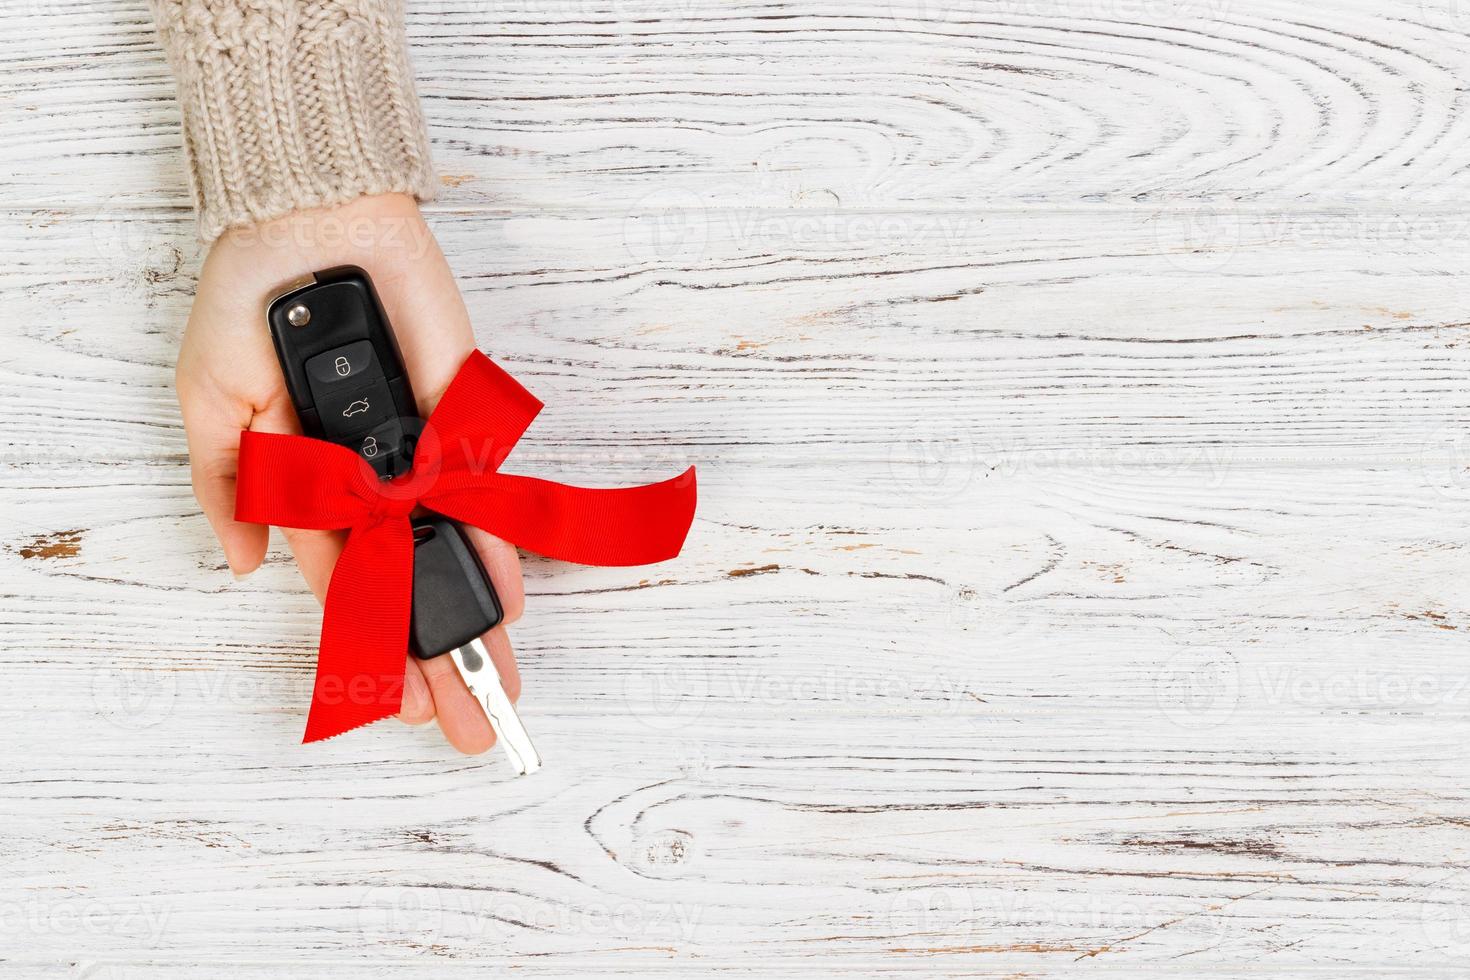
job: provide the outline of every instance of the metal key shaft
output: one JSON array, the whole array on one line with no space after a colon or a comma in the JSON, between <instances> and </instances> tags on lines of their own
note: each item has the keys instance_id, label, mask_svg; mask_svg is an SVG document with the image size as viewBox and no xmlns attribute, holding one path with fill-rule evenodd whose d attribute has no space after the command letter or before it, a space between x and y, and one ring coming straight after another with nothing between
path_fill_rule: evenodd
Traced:
<instances>
[{"instance_id":1,"label":"metal key shaft","mask_svg":"<svg viewBox=\"0 0 1470 980\"><path fill-rule=\"evenodd\" d=\"M499 674L489 653L481 639L477 638L451 651L451 657L470 691L480 703L488 718L508 759L519 775L529 774L541 769L541 759L514 705L504 690Z\"/></svg>"}]
</instances>

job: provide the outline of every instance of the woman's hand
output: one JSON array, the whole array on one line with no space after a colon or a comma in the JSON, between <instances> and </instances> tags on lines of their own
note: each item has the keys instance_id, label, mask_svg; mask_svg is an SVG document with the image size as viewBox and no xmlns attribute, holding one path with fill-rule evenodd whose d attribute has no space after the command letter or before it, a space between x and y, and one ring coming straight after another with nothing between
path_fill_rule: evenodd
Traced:
<instances>
[{"instance_id":1,"label":"woman's hand","mask_svg":"<svg viewBox=\"0 0 1470 980\"><path fill-rule=\"evenodd\" d=\"M268 528L233 520L240 431L300 432L264 319L266 303L285 287L315 271L342 265L358 265L369 272L394 330L422 415L430 413L475 342L466 310L446 262L411 197L395 194L361 198L337 208L299 213L269 223L228 232L213 244L204 264L177 365L177 390L187 434L195 495L218 536L231 569L238 578L258 568L267 550ZM408 656L400 719L418 725L436 717L448 741L465 754L483 752L494 743L493 730L447 656L421 662ZM519 618L525 598L516 548L473 527L466 527L501 598L507 624ZM284 529L285 536L310 587L321 601L345 538L341 532ZM511 699L517 699L521 683L503 624L484 638Z\"/></svg>"}]
</instances>

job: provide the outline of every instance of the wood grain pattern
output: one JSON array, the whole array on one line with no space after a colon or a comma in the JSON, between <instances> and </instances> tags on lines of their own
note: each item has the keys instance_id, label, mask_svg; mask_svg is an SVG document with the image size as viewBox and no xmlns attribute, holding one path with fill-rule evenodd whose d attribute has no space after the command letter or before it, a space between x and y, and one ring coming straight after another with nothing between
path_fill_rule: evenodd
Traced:
<instances>
[{"instance_id":1,"label":"wood grain pattern","mask_svg":"<svg viewBox=\"0 0 1470 980\"><path fill-rule=\"evenodd\" d=\"M1036 3L410 3L410 34L446 188L431 217L487 348L550 404L509 467L571 479L646 480L692 459L701 468L701 512L685 556L653 569L583 569L527 558L528 615L513 633L526 682L525 714L550 767L513 781L498 761L457 758L433 732L383 725L306 750L298 746L319 613L281 549L247 582L233 582L193 502L170 376L197 269L169 83L141 3L5 0L0 53L0 325L0 632L10 675L0 700L8 750L0 761L0 968L15 975L114 978L457 975L509 968L531 975L914 973L925 975L1454 976L1470 948L1470 681L1465 677L1470 431L1461 280L1470 266L1465 97L1470 21L1454 1L1043 0Z\"/></svg>"}]
</instances>

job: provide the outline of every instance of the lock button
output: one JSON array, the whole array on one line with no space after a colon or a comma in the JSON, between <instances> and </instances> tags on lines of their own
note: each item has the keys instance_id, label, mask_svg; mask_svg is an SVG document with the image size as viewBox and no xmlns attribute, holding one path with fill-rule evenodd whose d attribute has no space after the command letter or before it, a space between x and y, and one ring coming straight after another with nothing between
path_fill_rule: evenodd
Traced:
<instances>
[{"instance_id":1,"label":"lock button","mask_svg":"<svg viewBox=\"0 0 1470 980\"><path fill-rule=\"evenodd\" d=\"M372 341L360 341L327 351L306 360L305 368L314 396L319 400L324 391L334 386L357 385L369 379L378 371Z\"/></svg>"}]
</instances>

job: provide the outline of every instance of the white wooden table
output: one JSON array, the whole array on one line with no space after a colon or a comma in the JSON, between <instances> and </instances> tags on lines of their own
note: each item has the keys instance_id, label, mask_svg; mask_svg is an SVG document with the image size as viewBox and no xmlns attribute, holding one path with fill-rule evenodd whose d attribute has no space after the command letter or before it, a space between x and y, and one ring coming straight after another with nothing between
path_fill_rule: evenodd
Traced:
<instances>
[{"instance_id":1,"label":"white wooden table","mask_svg":"<svg viewBox=\"0 0 1470 980\"><path fill-rule=\"evenodd\" d=\"M698 463L702 506L685 555L652 569L586 569L528 558L528 613L513 633L546 772L516 781L498 757L460 758L434 732L387 723L322 745L299 746L319 613L279 546L262 572L236 585L194 505L170 378L197 268L170 83L141 0L4 0L0 60L0 340L0 633L7 675L0 699L0 963L10 975L104 977L435 977L512 966L524 975L886 973L1053 976L1073 971L1208 976L1458 974L1470 949L1470 597L1470 302L1470 6L1460 0L1008 0L410 2L413 52L446 190L431 219L462 282L481 342L550 405L511 461L516 471L636 482Z\"/></svg>"}]
</instances>

